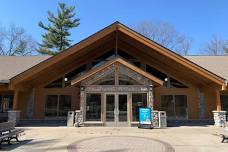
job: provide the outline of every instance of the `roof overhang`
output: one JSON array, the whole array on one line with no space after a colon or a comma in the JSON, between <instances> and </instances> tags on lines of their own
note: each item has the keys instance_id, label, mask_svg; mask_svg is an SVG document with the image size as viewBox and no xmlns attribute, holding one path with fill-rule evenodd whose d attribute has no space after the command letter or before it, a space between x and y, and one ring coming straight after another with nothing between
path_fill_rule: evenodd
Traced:
<instances>
[{"instance_id":1,"label":"roof overhang","mask_svg":"<svg viewBox=\"0 0 228 152\"><path fill-rule=\"evenodd\" d=\"M200 76L204 79L210 80L212 82L220 86L224 86L225 84L225 79L207 70L185 58L166 48L136 32L133 30L118 22L116 22L96 33L82 41L77 44L76 44L62 52L40 63L35 66L16 76L11 79L10 82L11 86L12 86L26 80L26 78L29 82L29 78L31 78L35 75L48 68L55 65L63 60L65 60L70 57L76 54L76 55L82 53L84 48L89 48L90 45L94 45L99 43L98 42L102 39L108 38L109 35L112 35L116 33L120 33L126 35L132 39L136 42L140 43L140 45L143 45L149 48L153 51L148 51L152 56L154 50L157 54L158 53L181 66L182 66L187 69L192 71L196 74Z\"/></svg>"}]
</instances>

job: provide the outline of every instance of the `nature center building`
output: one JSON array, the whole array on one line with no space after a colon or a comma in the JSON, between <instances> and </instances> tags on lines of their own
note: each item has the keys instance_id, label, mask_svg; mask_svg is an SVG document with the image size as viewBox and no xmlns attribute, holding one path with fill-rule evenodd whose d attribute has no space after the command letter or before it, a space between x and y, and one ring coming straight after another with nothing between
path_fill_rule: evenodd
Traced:
<instances>
[{"instance_id":1,"label":"nature center building","mask_svg":"<svg viewBox=\"0 0 228 152\"><path fill-rule=\"evenodd\" d=\"M213 120L213 115L212 111L228 110L228 92L227 88L228 70L228 56L181 56L132 30L119 22L116 22L69 48L54 56L0 56L0 112L5 112L8 110L19 110L21 119L28 120L53 120L66 119L67 112L73 110L80 110L83 115L83 122L86 123L100 124L106 126L130 126L138 121L139 107L150 107L156 110L161 110L166 111L169 120L181 120L186 121L199 120Z\"/></svg>"}]
</instances>

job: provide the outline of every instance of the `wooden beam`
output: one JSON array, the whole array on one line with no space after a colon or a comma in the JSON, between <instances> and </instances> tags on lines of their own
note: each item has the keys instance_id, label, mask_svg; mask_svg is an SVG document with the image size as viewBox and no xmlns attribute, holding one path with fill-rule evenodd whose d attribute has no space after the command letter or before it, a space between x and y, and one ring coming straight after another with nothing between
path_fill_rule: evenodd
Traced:
<instances>
[{"instance_id":1,"label":"wooden beam","mask_svg":"<svg viewBox=\"0 0 228 152\"><path fill-rule=\"evenodd\" d=\"M18 99L19 95L19 91L17 90L14 91L13 105L13 110L18 110L18 103L19 97Z\"/></svg>"},{"instance_id":2,"label":"wooden beam","mask_svg":"<svg viewBox=\"0 0 228 152\"><path fill-rule=\"evenodd\" d=\"M0 84L0 91L8 91L9 89L9 85L7 84Z\"/></svg>"},{"instance_id":3,"label":"wooden beam","mask_svg":"<svg viewBox=\"0 0 228 152\"><path fill-rule=\"evenodd\" d=\"M216 91L216 109L217 111L221 111L221 103L220 92L218 91Z\"/></svg>"},{"instance_id":4,"label":"wooden beam","mask_svg":"<svg viewBox=\"0 0 228 152\"><path fill-rule=\"evenodd\" d=\"M174 61L180 65L191 70L208 79L220 85L221 85L224 83L224 79L212 73L198 65L183 57L171 51L166 48L159 45L148 39L128 28L123 26L120 26L119 29L119 34L122 39L129 40L131 41L131 44L137 45L144 49L148 51L148 53L152 53L151 49L165 57Z\"/></svg>"},{"instance_id":5,"label":"wooden beam","mask_svg":"<svg viewBox=\"0 0 228 152\"><path fill-rule=\"evenodd\" d=\"M182 83L188 86L190 86L194 85L200 87L204 86L207 87L213 88L214 87L218 87L218 85L215 85L215 83L212 84L205 80L207 79L201 77L197 77L196 73L193 78L193 76L190 76L190 74L181 70L184 67L180 67L172 66L169 64L165 62L164 63L165 59L162 57L158 57L156 58L152 55L148 54L148 51L143 51L130 44L121 40L120 42L119 40L119 48L120 48L124 51L130 54L134 57L140 60L165 74L169 75L174 78L175 78Z\"/></svg>"},{"instance_id":6,"label":"wooden beam","mask_svg":"<svg viewBox=\"0 0 228 152\"><path fill-rule=\"evenodd\" d=\"M58 68L53 68L48 72L41 74L38 76L33 78L33 80L31 80L28 82L24 82L24 85L28 84L39 85L46 85L55 79L60 78L58 77L62 76L67 73L78 67L82 66L83 64L90 63L96 58L103 54L105 52L114 48L114 43L112 42L110 42L93 50L91 50L91 53L87 54L84 56L78 59L71 60L68 64Z\"/></svg>"},{"instance_id":7,"label":"wooden beam","mask_svg":"<svg viewBox=\"0 0 228 152\"><path fill-rule=\"evenodd\" d=\"M116 58L114 59L109 61L100 66L89 71L85 74L81 76L80 76L75 79L71 81L71 85L77 84L79 82L86 79L87 78L104 69L112 65L112 64L119 63L136 72L140 74L154 82L154 83L159 85L163 85L164 81L163 81L156 77L150 74L135 66L131 64L130 64L122 59L120 58Z\"/></svg>"},{"instance_id":8,"label":"wooden beam","mask_svg":"<svg viewBox=\"0 0 228 152\"><path fill-rule=\"evenodd\" d=\"M92 45L93 44L98 45L98 42L103 41L108 38L104 38L107 37L116 31L116 24L113 24L101 30L94 34L83 40L79 43L75 45L50 58L33 67L18 75L11 80L13 84L14 83L17 83L21 81L34 75L34 73L40 72L49 67L59 62L63 59L67 57L69 57L80 52L85 48Z\"/></svg>"}]
</instances>

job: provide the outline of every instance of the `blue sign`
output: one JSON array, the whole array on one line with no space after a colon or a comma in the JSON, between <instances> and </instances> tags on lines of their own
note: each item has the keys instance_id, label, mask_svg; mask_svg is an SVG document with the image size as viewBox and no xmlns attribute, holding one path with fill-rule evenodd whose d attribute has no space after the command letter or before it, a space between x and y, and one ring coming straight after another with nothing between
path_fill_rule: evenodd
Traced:
<instances>
[{"instance_id":1,"label":"blue sign","mask_svg":"<svg viewBox=\"0 0 228 152\"><path fill-rule=\"evenodd\" d=\"M139 108L139 123L142 124L152 124L151 112L151 108Z\"/></svg>"}]
</instances>

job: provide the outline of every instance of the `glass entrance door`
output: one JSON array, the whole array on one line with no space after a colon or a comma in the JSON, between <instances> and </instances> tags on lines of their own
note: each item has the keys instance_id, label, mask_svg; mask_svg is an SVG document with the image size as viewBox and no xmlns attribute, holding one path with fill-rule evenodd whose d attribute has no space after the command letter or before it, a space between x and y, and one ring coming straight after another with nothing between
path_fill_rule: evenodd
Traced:
<instances>
[{"instance_id":1,"label":"glass entrance door","mask_svg":"<svg viewBox=\"0 0 228 152\"><path fill-rule=\"evenodd\" d=\"M115 93L117 94L106 94L105 97L106 104L105 105L105 122L106 126L128 126L128 112L129 114L128 105L128 94L121 94Z\"/></svg>"}]
</instances>

